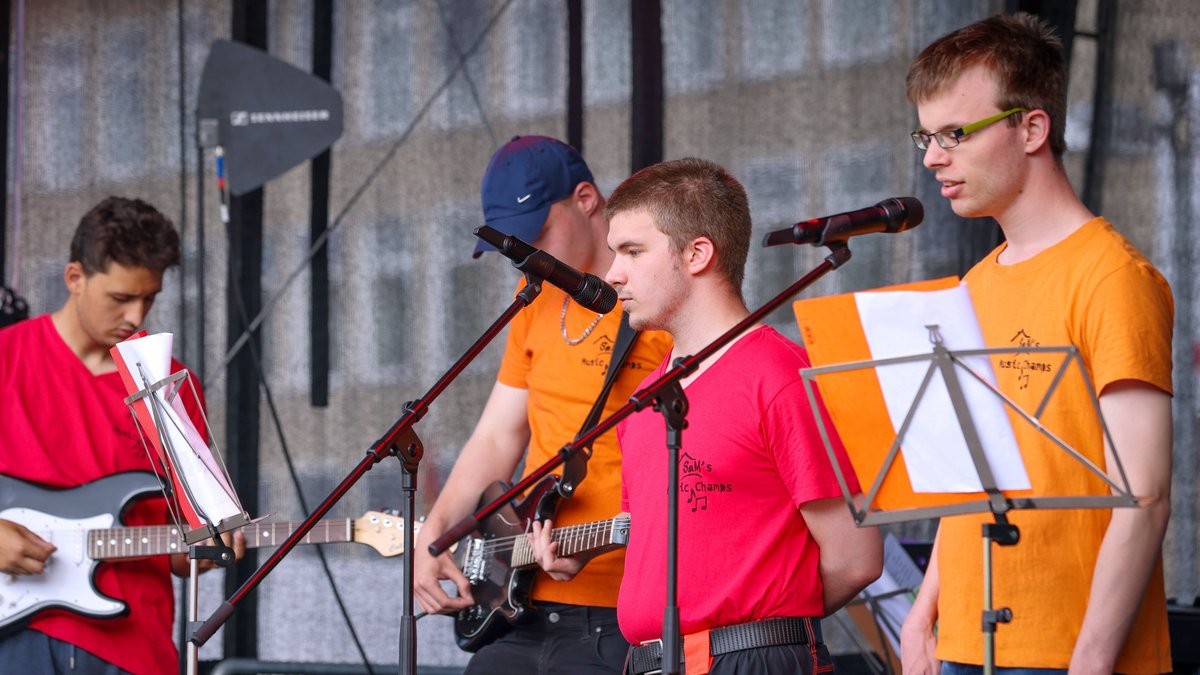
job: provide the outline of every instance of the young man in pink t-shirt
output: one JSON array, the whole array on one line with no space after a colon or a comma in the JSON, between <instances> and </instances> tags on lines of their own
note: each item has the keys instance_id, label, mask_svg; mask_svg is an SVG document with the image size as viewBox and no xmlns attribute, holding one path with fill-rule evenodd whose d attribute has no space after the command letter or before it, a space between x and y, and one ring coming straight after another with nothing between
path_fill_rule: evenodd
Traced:
<instances>
[{"instance_id":1,"label":"young man in pink t-shirt","mask_svg":"<svg viewBox=\"0 0 1200 675\"><path fill-rule=\"evenodd\" d=\"M679 463L679 523L678 600L688 673L818 672L830 665L820 638L820 618L838 609L881 573L882 549L876 530L856 528L844 501L798 373L809 364L805 351L769 327L758 324L708 359L680 383L690 405ZM748 202L742 186L722 168L705 160L683 159L648 167L628 179L613 193L606 211L610 224L608 243L616 255L606 280L616 287L634 328L667 330L675 340L675 350L649 378L661 376L674 357L696 353L749 314L740 290L751 230ZM664 422L658 414L645 409L617 427L623 456L623 507L631 513L632 529L618 605L619 626L633 645L660 638L665 603L667 448ZM575 573L584 560L557 557L544 528L537 527L533 545L547 571L566 576ZM658 667L633 653L628 672L641 673ZM843 449L835 448L852 490L859 489Z\"/></svg>"}]
</instances>

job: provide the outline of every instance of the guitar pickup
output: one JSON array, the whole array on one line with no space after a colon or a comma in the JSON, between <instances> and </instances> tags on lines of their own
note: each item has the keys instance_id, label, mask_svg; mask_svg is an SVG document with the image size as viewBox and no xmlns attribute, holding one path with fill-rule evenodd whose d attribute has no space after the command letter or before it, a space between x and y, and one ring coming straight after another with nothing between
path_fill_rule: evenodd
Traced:
<instances>
[{"instance_id":1,"label":"guitar pickup","mask_svg":"<svg viewBox=\"0 0 1200 675\"><path fill-rule=\"evenodd\" d=\"M460 566L464 575L473 584L483 581L485 577L484 540L480 538L471 538L459 543L464 548Z\"/></svg>"}]
</instances>

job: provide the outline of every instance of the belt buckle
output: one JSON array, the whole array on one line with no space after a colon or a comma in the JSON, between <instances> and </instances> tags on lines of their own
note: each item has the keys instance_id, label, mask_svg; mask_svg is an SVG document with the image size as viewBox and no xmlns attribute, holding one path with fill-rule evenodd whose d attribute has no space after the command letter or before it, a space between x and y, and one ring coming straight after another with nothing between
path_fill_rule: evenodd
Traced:
<instances>
[{"instance_id":1,"label":"belt buckle","mask_svg":"<svg viewBox=\"0 0 1200 675\"><path fill-rule=\"evenodd\" d=\"M647 671L641 675L661 675L663 671L661 666L662 660L662 655L664 654L663 641L661 638L642 641L639 645L639 647L643 647L650 646L656 643L658 644L660 649L659 669Z\"/></svg>"}]
</instances>

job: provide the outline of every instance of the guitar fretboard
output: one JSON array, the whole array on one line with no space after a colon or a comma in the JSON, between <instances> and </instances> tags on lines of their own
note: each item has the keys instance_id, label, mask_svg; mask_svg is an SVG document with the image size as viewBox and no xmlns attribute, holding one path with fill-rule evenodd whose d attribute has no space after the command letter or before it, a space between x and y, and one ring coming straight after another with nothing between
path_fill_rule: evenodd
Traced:
<instances>
[{"instance_id":1,"label":"guitar fretboard","mask_svg":"<svg viewBox=\"0 0 1200 675\"><path fill-rule=\"evenodd\" d=\"M161 526L126 527L89 530L87 537L87 548L89 557L96 560L106 560L185 552L187 548L178 529L173 525ZM248 548L274 546L281 544L300 526L301 522L276 522L272 523L254 523L241 528ZM299 543L312 544L353 542L353 521L346 519L328 519L317 522Z\"/></svg>"},{"instance_id":2,"label":"guitar fretboard","mask_svg":"<svg viewBox=\"0 0 1200 675\"><path fill-rule=\"evenodd\" d=\"M558 556L567 556L587 551L624 545L628 539L629 518L619 517L614 519L558 528L554 528L551 533L551 539L558 544ZM515 568L536 565L531 546L524 534L495 540L498 549L501 545L511 545L513 550L511 567Z\"/></svg>"}]
</instances>

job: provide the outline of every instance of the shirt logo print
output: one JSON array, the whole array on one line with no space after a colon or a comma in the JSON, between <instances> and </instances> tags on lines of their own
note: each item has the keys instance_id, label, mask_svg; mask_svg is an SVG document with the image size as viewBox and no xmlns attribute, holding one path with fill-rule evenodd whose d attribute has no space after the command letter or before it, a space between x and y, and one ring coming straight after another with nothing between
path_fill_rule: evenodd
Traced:
<instances>
[{"instance_id":1,"label":"shirt logo print","mask_svg":"<svg viewBox=\"0 0 1200 675\"><path fill-rule=\"evenodd\" d=\"M679 491L687 496L685 504L691 506L690 512L695 513L709 510L710 500L710 495L732 492L732 484L714 482L710 480L713 469L713 465L709 462L693 457L685 451L679 461Z\"/></svg>"},{"instance_id":2,"label":"shirt logo print","mask_svg":"<svg viewBox=\"0 0 1200 675\"><path fill-rule=\"evenodd\" d=\"M1032 374L1037 373L1050 374L1054 372L1054 366L1051 362L1036 360L1036 354L1003 355L998 361L999 368L1017 371L1016 375L1020 390L1025 390L1029 388ZM1028 334L1024 329L1020 329L1008 342L1015 347L1041 347L1041 342Z\"/></svg>"}]
</instances>

